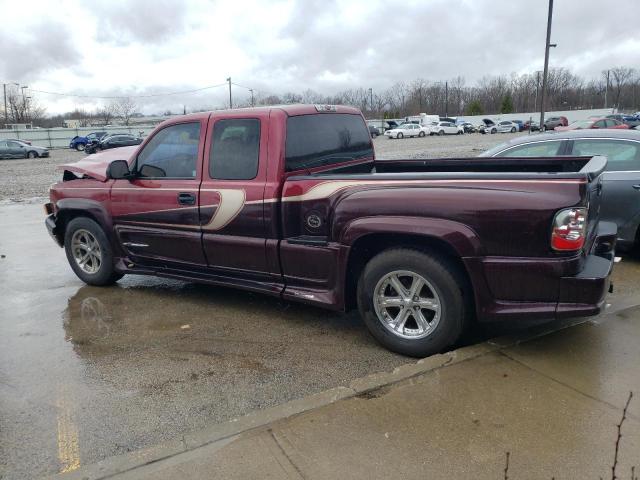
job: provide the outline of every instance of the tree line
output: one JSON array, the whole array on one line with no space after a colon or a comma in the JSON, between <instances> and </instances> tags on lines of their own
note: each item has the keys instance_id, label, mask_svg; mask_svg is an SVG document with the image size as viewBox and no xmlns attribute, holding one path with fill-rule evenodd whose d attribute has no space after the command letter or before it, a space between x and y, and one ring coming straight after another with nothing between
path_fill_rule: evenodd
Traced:
<instances>
[{"instance_id":1,"label":"tree line","mask_svg":"<svg viewBox=\"0 0 640 480\"><path fill-rule=\"evenodd\" d=\"M375 91L365 88L349 89L327 97L309 89L301 93L288 93L284 95L257 96L257 105L300 103L321 103L351 105L363 111L367 117L395 118L424 113L450 116L473 115L540 111L542 76L541 72L534 73L491 76L482 77L475 85L468 86L464 78L459 76L446 81L430 81L420 78L410 82L398 82L383 91ZM606 70L597 78L585 79L564 68L549 69L544 111L604 108L616 108L621 111L640 111L640 76L637 70L623 66ZM242 106L249 106L246 100Z\"/></svg>"},{"instance_id":2,"label":"tree line","mask_svg":"<svg viewBox=\"0 0 640 480\"><path fill-rule=\"evenodd\" d=\"M310 89L300 92L289 92L279 95L258 92L253 98L234 101L234 107L246 107L256 105L268 105L306 103L350 105L360 109L368 117L396 118L423 113L447 116L477 115L522 112L535 112L540 110L542 82L542 72L489 76L483 77L473 85L467 85L464 77L459 76L443 81L431 81L419 78L410 82L401 81L382 91L365 88L348 89L332 95L324 95ZM640 111L640 72L632 67L620 66L604 70L597 78L585 79L564 68L549 69L544 111L604 108L616 108L620 111ZM21 95L17 89L7 89L7 118L5 123L30 123L44 127L62 126L64 119L79 119L81 126L99 124L106 125L116 120L128 126L132 117L143 116L137 111L140 107L132 97L115 99L93 111L78 109L61 115L47 116L46 111L35 99ZM199 108L191 111L202 111L208 108ZM167 110L164 115L172 113Z\"/></svg>"}]
</instances>

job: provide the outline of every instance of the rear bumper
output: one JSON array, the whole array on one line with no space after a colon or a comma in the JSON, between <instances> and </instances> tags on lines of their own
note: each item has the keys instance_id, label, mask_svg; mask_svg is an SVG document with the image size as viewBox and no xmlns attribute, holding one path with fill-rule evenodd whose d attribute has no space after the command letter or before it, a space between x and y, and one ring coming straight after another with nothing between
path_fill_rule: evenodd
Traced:
<instances>
[{"instance_id":1,"label":"rear bumper","mask_svg":"<svg viewBox=\"0 0 640 480\"><path fill-rule=\"evenodd\" d=\"M611 286L610 279L613 267L617 228L614 223L600 222L596 236L587 255L582 255L570 258L536 258L502 258L464 259L474 287L478 318L482 322L521 320L543 320L596 315L601 311L605 303L606 295Z\"/></svg>"},{"instance_id":2,"label":"rear bumper","mask_svg":"<svg viewBox=\"0 0 640 480\"><path fill-rule=\"evenodd\" d=\"M615 260L615 248L617 233L617 227L615 223L609 222L600 222L595 240L591 249L591 254L586 257L582 270L574 276L561 277L558 304L556 310L556 318L562 318L576 316L587 316L599 314L605 302L605 297L611 286L610 278Z\"/></svg>"}]
</instances>

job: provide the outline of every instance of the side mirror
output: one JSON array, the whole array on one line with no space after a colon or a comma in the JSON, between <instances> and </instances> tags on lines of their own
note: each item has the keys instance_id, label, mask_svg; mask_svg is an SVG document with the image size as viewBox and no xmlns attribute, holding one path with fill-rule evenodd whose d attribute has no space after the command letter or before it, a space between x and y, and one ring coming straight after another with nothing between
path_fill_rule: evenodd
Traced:
<instances>
[{"instance_id":1,"label":"side mirror","mask_svg":"<svg viewBox=\"0 0 640 480\"><path fill-rule=\"evenodd\" d=\"M116 160L111 162L107 168L106 175L108 179L115 179L113 180L122 179L127 179L131 177L128 163L124 160Z\"/></svg>"}]
</instances>

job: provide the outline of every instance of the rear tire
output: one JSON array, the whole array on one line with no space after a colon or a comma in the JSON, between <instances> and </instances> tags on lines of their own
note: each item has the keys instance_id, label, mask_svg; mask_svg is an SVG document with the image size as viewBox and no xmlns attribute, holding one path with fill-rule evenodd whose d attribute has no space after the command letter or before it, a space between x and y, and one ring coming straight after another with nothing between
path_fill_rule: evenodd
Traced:
<instances>
[{"instance_id":1,"label":"rear tire","mask_svg":"<svg viewBox=\"0 0 640 480\"><path fill-rule=\"evenodd\" d=\"M441 352L455 343L462 333L473 309L468 281L458 266L452 261L437 255L406 248L385 250L370 260L364 269L358 283L357 297L360 314L373 337L389 350L412 357L423 357ZM404 318L394 326L394 320Z\"/></svg>"},{"instance_id":2,"label":"rear tire","mask_svg":"<svg viewBox=\"0 0 640 480\"><path fill-rule=\"evenodd\" d=\"M423 131L421 131L418 136L419 137L425 137L425 132Z\"/></svg>"},{"instance_id":3,"label":"rear tire","mask_svg":"<svg viewBox=\"0 0 640 480\"><path fill-rule=\"evenodd\" d=\"M64 245L67 258L72 269L81 280L87 284L99 286L111 285L124 276L115 271L113 254L111 246L102 228L93 220L86 217L77 217L70 221L66 228Z\"/></svg>"},{"instance_id":4,"label":"rear tire","mask_svg":"<svg viewBox=\"0 0 640 480\"><path fill-rule=\"evenodd\" d=\"M78 151L84 151L85 149L85 144L78 143L77 145L76 143L75 149Z\"/></svg>"}]
</instances>

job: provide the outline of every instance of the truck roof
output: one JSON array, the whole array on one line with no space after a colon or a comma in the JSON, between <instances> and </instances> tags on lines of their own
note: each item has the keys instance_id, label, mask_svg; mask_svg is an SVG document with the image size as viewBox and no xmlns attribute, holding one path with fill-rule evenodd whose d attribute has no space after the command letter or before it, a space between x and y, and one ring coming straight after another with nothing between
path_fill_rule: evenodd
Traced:
<instances>
[{"instance_id":1,"label":"truck roof","mask_svg":"<svg viewBox=\"0 0 640 480\"><path fill-rule=\"evenodd\" d=\"M361 112L357 109L352 107L339 105L292 104L276 105L230 109L208 111L176 116L169 119L161 123L172 123L176 121L185 119L200 120L204 118L208 118L211 114L220 115L231 115L235 116L244 114L261 113L268 112L272 110L280 110L284 112L289 116L307 115L321 113L337 113L361 115ZM322 110L326 107L330 108L330 110Z\"/></svg>"}]
</instances>

